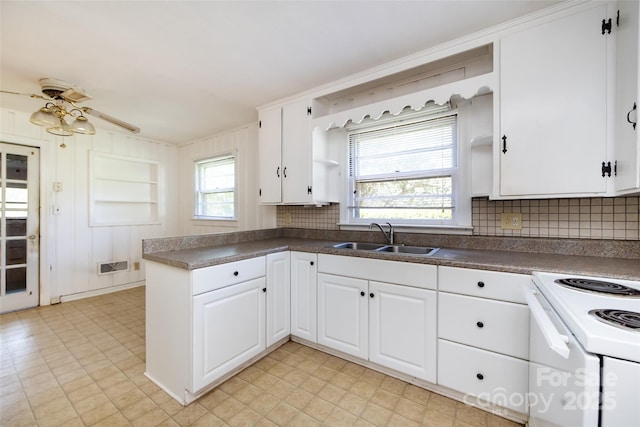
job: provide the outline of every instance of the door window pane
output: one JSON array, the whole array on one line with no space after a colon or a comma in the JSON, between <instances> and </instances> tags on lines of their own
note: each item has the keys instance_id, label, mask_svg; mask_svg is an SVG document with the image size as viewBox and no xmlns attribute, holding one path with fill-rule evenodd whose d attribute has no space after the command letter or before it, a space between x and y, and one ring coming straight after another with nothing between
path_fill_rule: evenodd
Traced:
<instances>
[{"instance_id":1,"label":"door window pane","mask_svg":"<svg viewBox=\"0 0 640 427\"><path fill-rule=\"evenodd\" d=\"M6 269L6 293L8 294L17 292L21 292L26 290L26 267L18 267L20 268Z\"/></svg>"},{"instance_id":2,"label":"door window pane","mask_svg":"<svg viewBox=\"0 0 640 427\"><path fill-rule=\"evenodd\" d=\"M13 237L14 236L26 236L27 221L26 218L17 218L13 219L7 218L6 220L7 236Z\"/></svg>"},{"instance_id":3,"label":"door window pane","mask_svg":"<svg viewBox=\"0 0 640 427\"><path fill-rule=\"evenodd\" d=\"M7 265L26 264L26 258L27 240L6 240L6 261Z\"/></svg>"},{"instance_id":4,"label":"door window pane","mask_svg":"<svg viewBox=\"0 0 640 427\"><path fill-rule=\"evenodd\" d=\"M27 183L7 183L5 193L6 191L6 209L27 209L28 197Z\"/></svg>"},{"instance_id":5,"label":"door window pane","mask_svg":"<svg viewBox=\"0 0 640 427\"><path fill-rule=\"evenodd\" d=\"M27 156L18 155L12 154L7 154L7 179L23 180L27 180Z\"/></svg>"}]
</instances>

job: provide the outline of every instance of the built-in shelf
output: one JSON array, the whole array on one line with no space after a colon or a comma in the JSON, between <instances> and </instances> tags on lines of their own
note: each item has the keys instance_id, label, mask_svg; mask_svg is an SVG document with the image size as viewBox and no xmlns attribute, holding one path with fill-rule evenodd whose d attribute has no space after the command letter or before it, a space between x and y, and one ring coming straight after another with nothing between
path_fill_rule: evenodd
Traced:
<instances>
[{"instance_id":1,"label":"built-in shelf","mask_svg":"<svg viewBox=\"0 0 640 427\"><path fill-rule=\"evenodd\" d=\"M91 226L159 224L159 207L158 200L159 190L158 171L159 167L157 162L123 157L92 151L90 155L90 202L89 221Z\"/></svg>"}]
</instances>

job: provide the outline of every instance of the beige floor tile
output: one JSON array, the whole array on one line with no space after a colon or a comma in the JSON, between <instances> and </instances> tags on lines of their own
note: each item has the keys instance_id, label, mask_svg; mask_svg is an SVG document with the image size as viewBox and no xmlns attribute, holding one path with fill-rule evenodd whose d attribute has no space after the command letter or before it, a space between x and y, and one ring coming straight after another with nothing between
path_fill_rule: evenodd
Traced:
<instances>
[{"instance_id":1,"label":"beige floor tile","mask_svg":"<svg viewBox=\"0 0 640 427\"><path fill-rule=\"evenodd\" d=\"M306 407L304 408L303 412L309 415L318 421L323 422L328 416L332 411L335 406L332 404L318 397L313 397Z\"/></svg>"}]
</instances>

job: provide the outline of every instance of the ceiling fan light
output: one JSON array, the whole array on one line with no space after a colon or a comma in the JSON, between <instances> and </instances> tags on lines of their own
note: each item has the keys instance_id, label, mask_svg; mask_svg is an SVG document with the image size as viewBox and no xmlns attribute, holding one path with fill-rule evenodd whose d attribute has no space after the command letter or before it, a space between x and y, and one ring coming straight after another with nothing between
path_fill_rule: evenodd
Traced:
<instances>
[{"instance_id":1,"label":"ceiling fan light","mask_svg":"<svg viewBox=\"0 0 640 427\"><path fill-rule=\"evenodd\" d=\"M43 126L54 126L58 124L58 118L54 115L52 110L46 107L42 107L31 115L30 122L36 125Z\"/></svg>"},{"instance_id":2,"label":"ceiling fan light","mask_svg":"<svg viewBox=\"0 0 640 427\"><path fill-rule=\"evenodd\" d=\"M58 123L54 126L45 128L47 129L45 130L49 133L60 136L69 136L73 135L73 133L70 129L70 127L66 122L64 119L60 118Z\"/></svg>"},{"instance_id":3,"label":"ceiling fan light","mask_svg":"<svg viewBox=\"0 0 640 427\"><path fill-rule=\"evenodd\" d=\"M95 128L88 120L85 116L78 116L70 126L69 126L68 130L74 133L92 135L96 133Z\"/></svg>"}]
</instances>

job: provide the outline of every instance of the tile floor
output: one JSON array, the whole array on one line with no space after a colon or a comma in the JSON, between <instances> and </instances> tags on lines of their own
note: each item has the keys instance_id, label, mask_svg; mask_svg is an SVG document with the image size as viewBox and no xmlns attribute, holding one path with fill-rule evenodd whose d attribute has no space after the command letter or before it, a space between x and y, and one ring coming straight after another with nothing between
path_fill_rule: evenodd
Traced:
<instances>
[{"instance_id":1,"label":"tile floor","mask_svg":"<svg viewBox=\"0 0 640 427\"><path fill-rule=\"evenodd\" d=\"M290 342L243 371L186 408L177 403L143 375L145 364L145 332L144 291L142 287L101 296L8 314L0 315L0 426L244 426L311 426L315 425L336 426L513 426L517 424L338 358L296 343Z\"/></svg>"}]
</instances>

